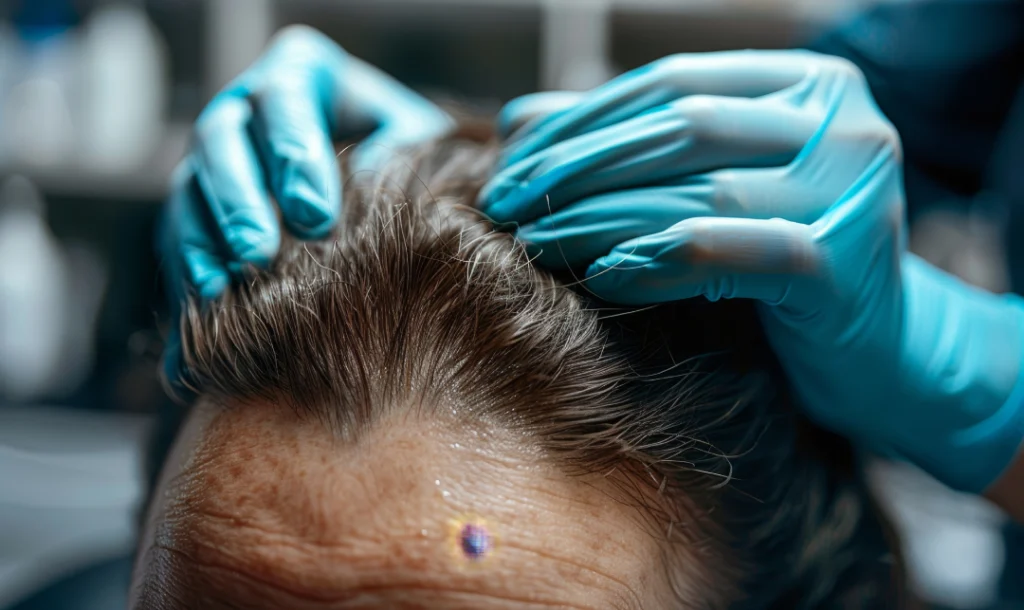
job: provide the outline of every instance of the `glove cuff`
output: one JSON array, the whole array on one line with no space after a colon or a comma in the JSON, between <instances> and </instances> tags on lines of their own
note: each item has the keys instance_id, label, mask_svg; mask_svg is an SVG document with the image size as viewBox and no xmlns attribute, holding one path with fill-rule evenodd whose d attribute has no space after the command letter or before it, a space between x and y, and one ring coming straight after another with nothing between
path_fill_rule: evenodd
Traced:
<instances>
[{"instance_id":1,"label":"glove cuff","mask_svg":"<svg viewBox=\"0 0 1024 610\"><path fill-rule=\"evenodd\" d=\"M1000 477L1016 456L1024 440L1024 365L1017 383L1004 404L988 418L975 425L952 434L949 443L957 453L963 452L973 456L963 464L950 464L946 483L955 488L974 493L981 493ZM1024 313L1024 304L1017 302L1018 311ZM1024 338L1024 321L1020 331ZM1024 352L1019 356L1024 363Z\"/></svg>"},{"instance_id":2,"label":"glove cuff","mask_svg":"<svg viewBox=\"0 0 1024 610\"><path fill-rule=\"evenodd\" d=\"M933 471L940 480L955 489L979 495L1003 474L1006 468L1012 463L1024 441L1024 351L1015 356L1021 364L1017 380L1005 401L987 417L971 425L955 430L948 435L942 455L936 455L941 461ZM1010 307L1006 314L1006 321L1010 323L1006 332L1017 332L1024 346L1024 302L1013 296L1006 298ZM987 365L982 361L978 366ZM999 356L992 354L993 359Z\"/></svg>"},{"instance_id":3,"label":"glove cuff","mask_svg":"<svg viewBox=\"0 0 1024 610\"><path fill-rule=\"evenodd\" d=\"M1014 458L1024 438L1024 300L1015 295L997 295L972 287L908 254L903 261L903 277L905 284L904 341L903 406L910 418L897 432L895 447L940 480L954 488L973 493L981 492L997 479Z\"/></svg>"}]
</instances>

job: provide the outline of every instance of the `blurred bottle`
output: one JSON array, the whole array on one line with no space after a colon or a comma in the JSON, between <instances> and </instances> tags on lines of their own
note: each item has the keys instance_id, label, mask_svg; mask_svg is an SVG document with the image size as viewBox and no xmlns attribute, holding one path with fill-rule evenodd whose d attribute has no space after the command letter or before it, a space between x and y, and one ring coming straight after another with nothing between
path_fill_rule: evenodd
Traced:
<instances>
[{"instance_id":1,"label":"blurred bottle","mask_svg":"<svg viewBox=\"0 0 1024 610\"><path fill-rule=\"evenodd\" d=\"M63 322L61 314L65 269L61 253L45 223L43 202L33 185L26 178L12 177L0 187L0 387L8 398L25 400L41 392L49 382L59 360Z\"/></svg>"},{"instance_id":2,"label":"blurred bottle","mask_svg":"<svg viewBox=\"0 0 1024 610\"><path fill-rule=\"evenodd\" d=\"M77 45L73 29L79 17L69 0L22 0L16 3L12 19L13 30L9 30L1 43L3 55L0 68L0 158L35 165L52 165L68 159L73 154L74 135L71 100L76 99Z\"/></svg>"},{"instance_id":3,"label":"blurred bottle","mask_svg":"<svg viewBox=\"0 0 1024 610\"><path fill-rule=\"evenodd\" d=\"M138 0L103 1L96 3L83 27L71 0L21 0L15 11L13 34L0 30L0 162L46 167L76 165L108 173L129 173L148 161L165 128L164 108L168 86L166 50Z\"/></svg>"},{"instance_id":4,"label":"blurred bottle","mask_svg":"<svg viewBox=\"0 0 1024 610\"><path fill-rule=\"evenodd\" d=\"M93 169L108 172L127 172L148 160L164 131L164 107L167 91L166 49L139 2L118 1L102 5L91 14L82 32L82 61L84 122L81 130L82 159Z\"/></svg>"},{"instance_id":5,"label":"blurred bottle","mask_svg":"<svg viewBox=\"0 0 1024 610\"><path fill-rule=\"evenodd\" d=\"M32 183L24 177L14 176L0 184L0 397L17 402L29 402L45 397L57 397L73 391L87 376L93 363L95 322L106 282L106 273L96 254L78 247L70 257L49 231L45 216L45 203Z\"/></svg>"},{"instance_id":6,"label":"blurred bottle","mask_svg":"<svg viewBox=\"0 0 1024 610\"><path fill-rule=\"evenodd\" d=\"M6 102L10 88L13 87L14 77L14 70L16 65L15 56L18 46L15 39L15 32L8 22L0 20L0 164L4 163L8 157L6 139L3 134L3 130L5 123L4 118Z\"/></svg>"}]
</instances>

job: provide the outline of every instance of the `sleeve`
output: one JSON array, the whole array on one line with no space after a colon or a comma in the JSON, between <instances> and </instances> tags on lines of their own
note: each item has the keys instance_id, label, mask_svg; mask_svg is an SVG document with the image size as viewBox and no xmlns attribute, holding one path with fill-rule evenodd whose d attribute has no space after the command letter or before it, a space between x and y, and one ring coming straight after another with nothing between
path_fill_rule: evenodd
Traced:
<instances>
[{"instance_id":1,"label":"sleeve","mask_svg":"<svg viewBox=\"0 0 1024 610\"><path fill-rule=\"evenodd\" d=\"M1024 0L937 0L931 1L882 3L822 36L811 48L820 52L845 57L859 66L866 76L878 105L900 132L906 157L906 187L911 214L921 204L975 193L983 183L1001 131L1017 95L1024 72Z\"/></svg>"}]
</instances>

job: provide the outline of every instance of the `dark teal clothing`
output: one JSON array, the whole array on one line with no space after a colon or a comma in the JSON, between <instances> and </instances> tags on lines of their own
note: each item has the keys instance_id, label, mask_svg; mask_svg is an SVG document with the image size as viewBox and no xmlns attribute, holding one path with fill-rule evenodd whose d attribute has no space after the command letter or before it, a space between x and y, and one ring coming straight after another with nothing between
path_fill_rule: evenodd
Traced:
<instances>
[{"instance_id":1,"label":"dark teal clothing","mask_svg":"<svg viewBox=\"0 0 1024 610\"><path fill-rule=\"evenodd\" d=\"M848 58L859 66L866 75L879 106L900 132L906 156L906 188L910 214L932 205L969 201L982 192L987 200L1006 209L1010 217L1008 238L1015 291L1024 292L1024 0L942 0L938 1L887 3L876 7L827 34L813 46L815 50Z\"/></svg>"}]
</instances>

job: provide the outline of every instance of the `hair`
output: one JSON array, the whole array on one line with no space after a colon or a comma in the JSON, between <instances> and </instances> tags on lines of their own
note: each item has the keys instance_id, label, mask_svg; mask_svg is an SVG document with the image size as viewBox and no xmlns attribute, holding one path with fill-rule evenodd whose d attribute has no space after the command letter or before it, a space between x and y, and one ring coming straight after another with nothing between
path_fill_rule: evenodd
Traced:
<instances>
[{"instance_id":1,"label":"hair","mask_svg":"<svg viewBox=\"0 0 1024 610\"><path fill-rule=\"evenodd\" d=\"M390 414L409 409L446 411L467 422L485 421L528 433L546 455L571 475L609 472L670 550L683 545L715 567L699 592L675 583L681 605L741 608L830 609L899 608L903 578L893 536L873 504L848 443L809 424L797 411L750 303L692 300L639 309L618 308L594 299L572 281L537 269L514 236L498 231L471 205L496 160L493 146L456 138L406 150L383 172L346 176L342 220L330 238L313 243L286 239L272 268L254 274L212 305L189 304L181 317L185 386L198 395L226 401L272 400L319 420L341 438L356 438Z\"/></svg>"}]
</instances>

